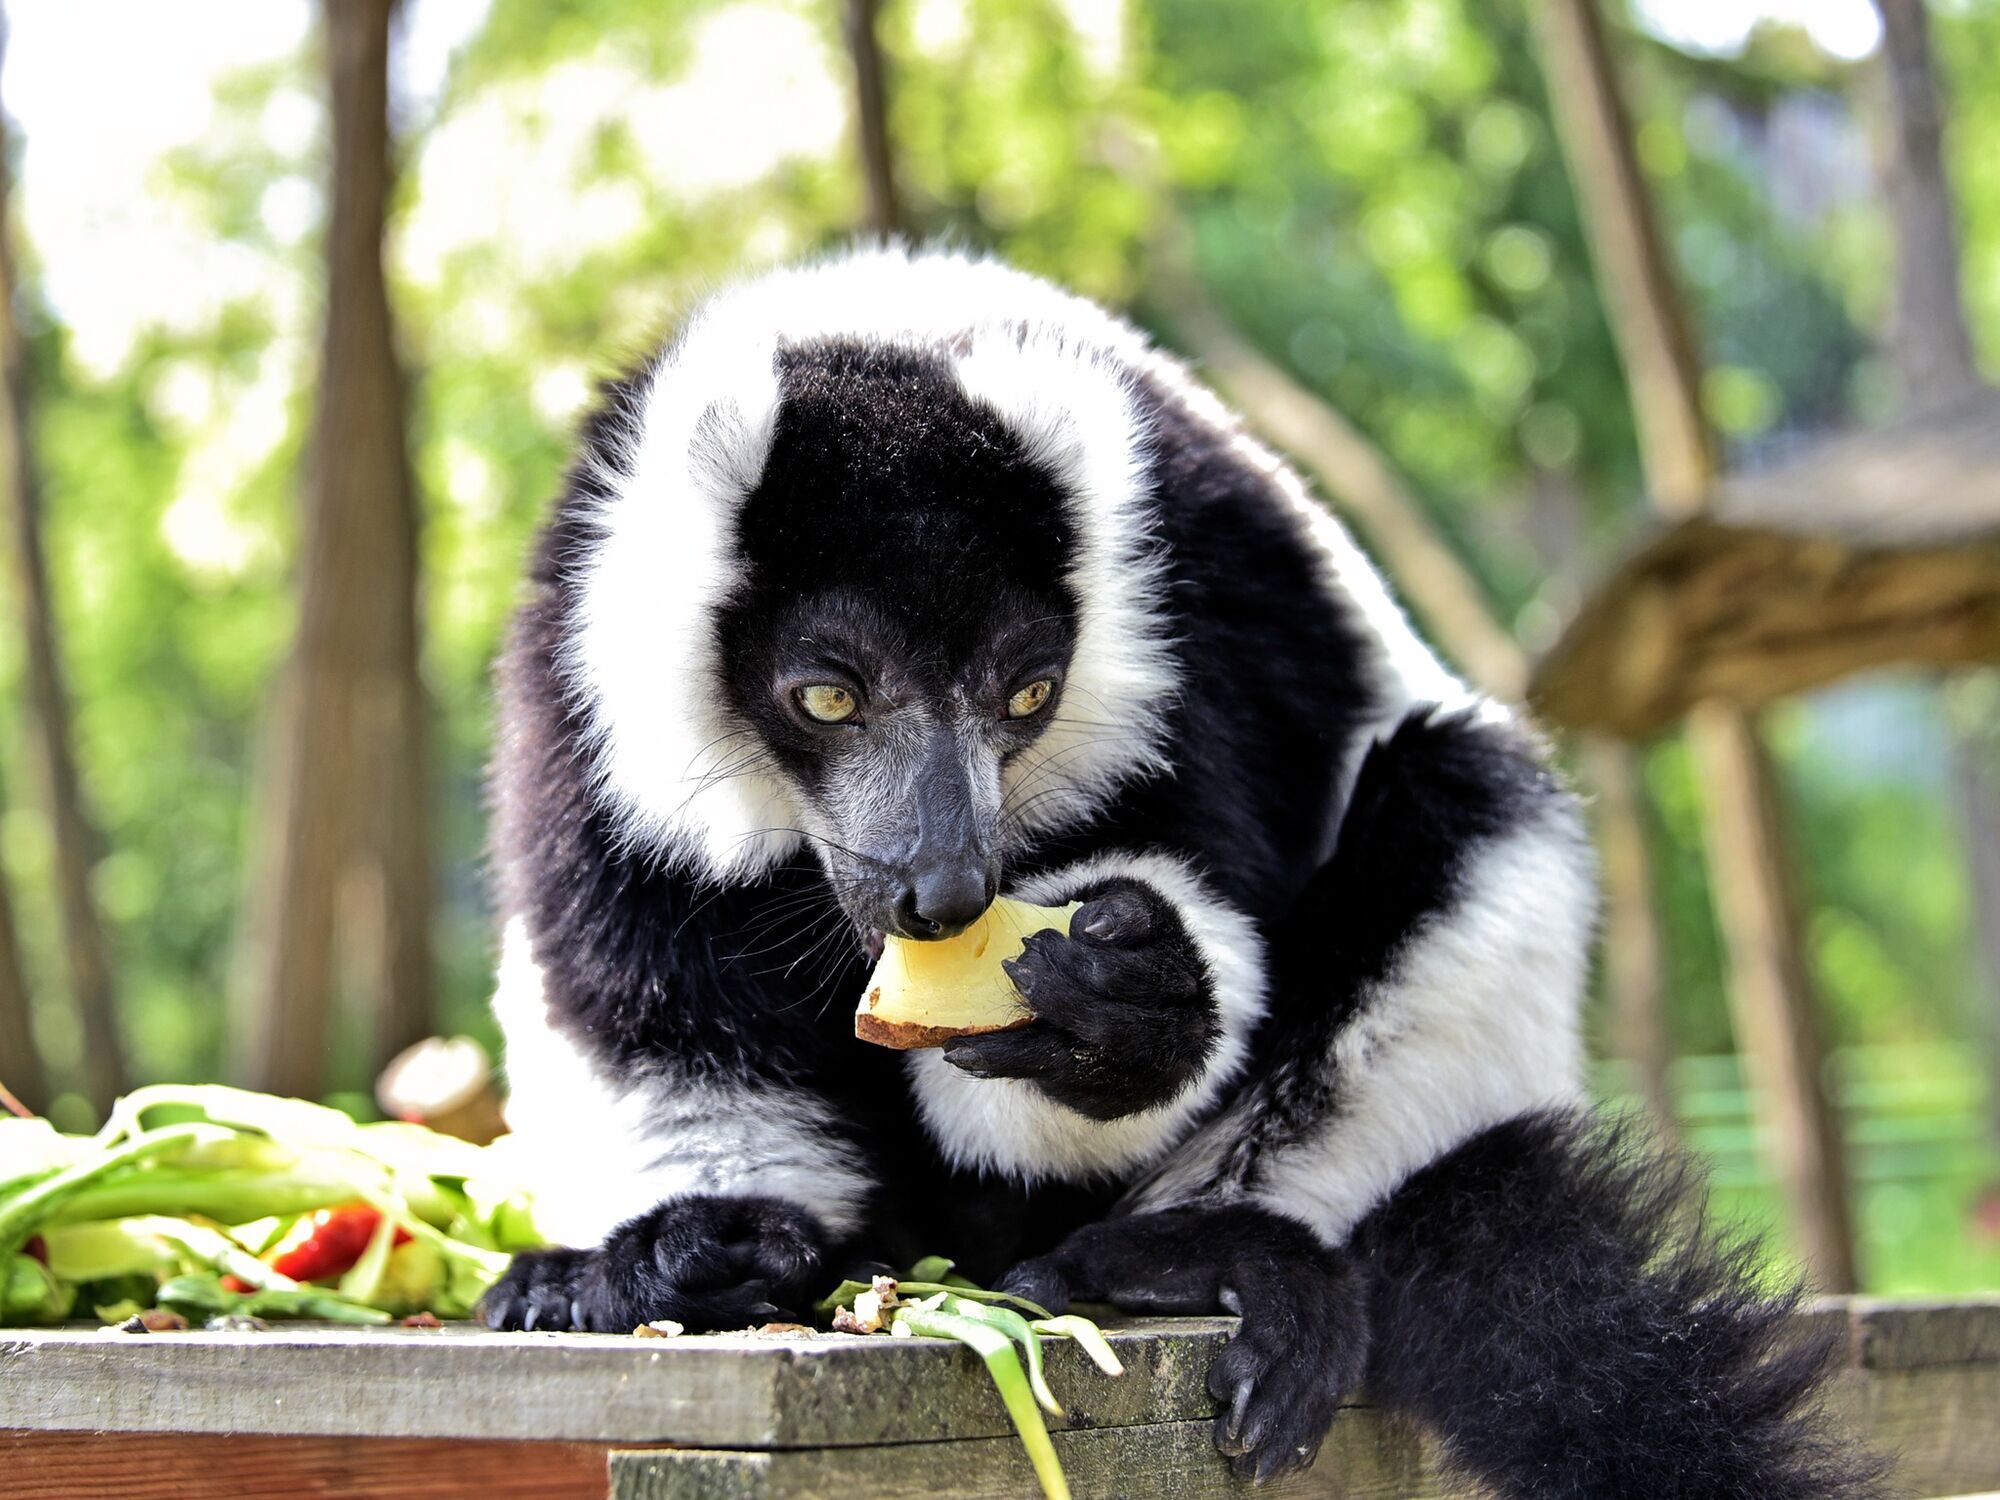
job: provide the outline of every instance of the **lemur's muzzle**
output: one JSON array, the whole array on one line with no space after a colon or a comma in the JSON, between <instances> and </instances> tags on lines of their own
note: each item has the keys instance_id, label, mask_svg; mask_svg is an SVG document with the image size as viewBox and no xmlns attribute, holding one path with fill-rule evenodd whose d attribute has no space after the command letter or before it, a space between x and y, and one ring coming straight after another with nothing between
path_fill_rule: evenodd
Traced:
<instances>
[{"instance_id":1,"label":"lemur's muzzle","mask_svg":"<svg viewBox=\"0 0 2000 1500\"><path fill-rule=\"evenodd\" d=\"M934 737L910 787L916 832L909 859L900 867L903 889L895 904L894 929L905 936L926 940L952 937L980 917L998 892L1000 873L990 818L983 818L974 800L970 778L955 737L942 729Z\"/></svg>"}]
</instances>

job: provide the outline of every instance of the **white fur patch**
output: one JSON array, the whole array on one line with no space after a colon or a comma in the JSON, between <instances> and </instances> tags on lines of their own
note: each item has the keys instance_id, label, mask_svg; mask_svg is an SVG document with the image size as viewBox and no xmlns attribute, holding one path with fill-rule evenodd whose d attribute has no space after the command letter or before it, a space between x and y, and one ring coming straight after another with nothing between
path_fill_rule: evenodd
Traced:
<instances>
[{"instance_id":1,"label":"white fur patch","mask_svg":"<svg viewBox=\"0 0 2000 1500\"><path fill-rule=\"evenodd\" d=\"M1168 769L1164 717L1176 691L1177 669L1162 618L1162 565L1145 510L1147 458L1124 371L1108 352L1046 332L1038 340L1024 341L1005 331L980 337L955 367L965 392L997 413L1023 439L1031 459L1051 471L1068 493L1078 530L1066 578L1077 601L1077 635L1070 669L1056 717L1009 769L1008 786L1023 793L1009 831L1057 828L1085 820L1135 774Z\"/></svg>"},{"instance_id":2,"label":"white fur patch","mask_svg":"<svg viewBox=\"0 0 2000 1500\"><path fill-rule=\"evenodd\" d=\"M562 666L586 705L600 794L620 812L620 834L638 847L709 876L754 875L796 847L794 802L786 785L764 769L764 746L726 712L713 612L739 577L730 531L737 508L762 473L777 411L778 385L770 349L705 340L698 371L686 368L686 350L701 331L697 323L679 352L662 363L640 396L622 466L594 474L604 498L594 509L596 543L578 564L578 605Z\"/></svg>"},{"instance_id":3,"label":"white fur patch","mask_svg":"<svg viewBox=\"0 0 2000 1500\"><path fill-rule=\"evenodd\" d=\"M1469 868L1461 897L1422 931L1336 1039L1331 1067L1336 1104L1309 1138L1263 1156L1249 1195L1312 1226L1326 1242L1338 1245L1366 1214L1418 1170L1488 1128L1538 1108L1574 1104L1582 1095L1584 1058L1578 1024L1597 907L1593 855L1580 833L1565 820L1541 822L1483 849ZM1162 1207L1199 1195L1248 1121L1224 1118L1137 1196L1141 1206Z\"/></svg>"},{"instance_id":4,"label":"white fur patch","mask_svg":"<svg viewBox=\"0 0 2000 1500\"><path fill-rule=\"evenodd\" d=\"M509 1149L530 1181L538 1226L557 1243L581 1248L596 1245L617 1225L673 1197L694 1193L771 1196L794 1203L814 1213L830 1233L843 1236L859 1226L861 1204L872 1189L859 1152L838 1133L838 1117L826 1103L801 1091L709 1078L696 1078L665 1068L614 1081L549 1022L542 977L523 921L516 917L506 925L494 1010L503 1032L508 1089Z\"/></svg>"},{"instance_id":5,"label":"white fur patch","mask_svg":"<svg viewBox=\"0 0 2000 1500\"><path fill-rule=\"evenodd\" d=\"M594 546L577 563L581 606L565 670L585 709L600 769L599 790L629 841L672 864L711 878L749 878L796 848L797 801L723 709L712 618L738 577L729 525L765 464L781 395L774 365L782 345L841 336L930 352L951 361L970 396L991 406L1068 485L1079 527L1070 576L1082 602L1079 647L1062 708L1024 774L1041 771L1026 823L1050 827L1091 813L1125 780L1163 766L1159 720L1176 684L1169 641L1157 616L1158 567L1140 516L1145 459L1126 374L1147 355L1142 337L1092 304L995 262L887 247L767 275L723 291L696 313L630 413L629 461L602 476Z\"/></svg>"},{"instance_id":6,"label":"white fur patch","mask_svg":"<svg viewBox=\"0 0 2000 1500\"><path fill-rule=\"evenodd\" d=\"M1028 1182L1051 1179L1083 1180L1120 1175L1153 1162L1170 1150L1243 1069L1250 1035L1264 1014L1266 984L1262 943L1249 919L1215 897L1185 864L1165 854L1106 854L1029 881L1010 894L1040 904L1058 904L1097 880L1122 876L1144 881L1174 906L1207 963L1219 1014L1220 1034L1203 1074L1178 1097L1156 1108L1111 1121L1094 1121L1052 1101L1027 1079L976 1079L951 1066L936 1050L911 1053L907 1070L926 1128L955 1167L1010 1176Z\"/></svg>"}]
</instances>

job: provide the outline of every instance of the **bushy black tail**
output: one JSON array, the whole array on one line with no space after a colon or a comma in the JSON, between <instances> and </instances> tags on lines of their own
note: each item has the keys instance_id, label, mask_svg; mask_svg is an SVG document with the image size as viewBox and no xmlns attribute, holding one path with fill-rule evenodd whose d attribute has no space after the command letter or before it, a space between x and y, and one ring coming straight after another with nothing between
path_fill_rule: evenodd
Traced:
<instances>
[{"instance_id":1,"label":"bushy black tail","mask_svg":"<svg viewBox=\"0 0 2000 1500\"><path fill-rule=\"evenodd\" d=\"M1884 1495L1883 1466L1841 1439L1817 1402L1832 1355L1832 1331L1814 1335L1793 1318L1800 1292L1766 1295L1753 1282L1756 1245L1727 1243L1703 1222L1700 1180L1685 1162L1647 1143L1636 1129L1550 1112L1491 1129L1415 1177L1362 1227L1356 1246L1377 1268L1370 1390L1385 1406L1407 1412L1438 1433L1452 1462L1502 1495L1540 1500L1807 1500L1856 1500Z\"/></svg>"}]
</instances>

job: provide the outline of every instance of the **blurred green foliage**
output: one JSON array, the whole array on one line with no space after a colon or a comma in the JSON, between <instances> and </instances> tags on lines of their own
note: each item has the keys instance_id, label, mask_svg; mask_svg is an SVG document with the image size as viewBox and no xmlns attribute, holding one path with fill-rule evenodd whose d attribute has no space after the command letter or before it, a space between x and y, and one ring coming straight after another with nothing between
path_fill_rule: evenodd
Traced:
<instances>
[{"instance_id":1,"label":"blurred green foliage","mask_svg":"<svg viewBox=\"0 0 2000 1500\"><path fill-rule=\"evenodd\" d=\"M1160 266L1176 259L1265 351L1346 412L1399 463L1528 646L1543 645L1604 562L1645 524L1631 421L1519 0L1134 0L888 0L883 15L899 173L918 230L987 248L1125 307L1172 339ZM860 219L836 7L799 0L495 0L437 95L404 106L394 262L425 519L427 672L436 701L444 899L438 936L448 1026L482 1032L493 936L481 865L483 758L492 727L487 678L532 529L559 480L568 433L589 390L718 277L840 242ZM165 316L108 372L77 360L65 329L27 288L56 580L88 786L108 838L97 884L112 924L137 1067L145 1078L210 1077L219 1067L252 762L268 683L289 639L297 467L314 376L320 291L315 239L272 227L271 191L324 176L324 139L287 149L264 124L279 101L318 90L315 58L305 55L227 79L207 134L163 163L159 183L255 273L198 328ZM1694 58L1627 36L1640 141L1703 332L1711 413L1739 457L1879 409L1884 384L1868 352L1887 297L1886 234L1866 176L1866 90L1791 34L1762 34L1741 59ZM1841 1044L1963 1044L1992 998L1975 947L1934 694L1915 684L1793 706L1778 719L1810 905L1812 957ZM1687 757L1669 741L1646 761L1677 1044L1688 1053L1726 1052L1730 1041ZM1978 0L1939 12L1978 338L2000 352L2000 5ZM61 1005L43 825L18 794L0 824L0 853L24 911L50 1059L73 1068L79 1039ZM1859 162L1801 207L1779 150L1786 129ZM1925 1269L1903 1257L1889 1281L1959 1285L1995 1270L1978 1258ZM1922 753L1861 755L1827 715L1871 735L1905 738ZM0 631L0 704L19 692L12 639ZM26 783L18 734L0 736L9 786ZM341 1044L343 1085L366 1086L352 1037Z\"/></svg>"}]
</instances>

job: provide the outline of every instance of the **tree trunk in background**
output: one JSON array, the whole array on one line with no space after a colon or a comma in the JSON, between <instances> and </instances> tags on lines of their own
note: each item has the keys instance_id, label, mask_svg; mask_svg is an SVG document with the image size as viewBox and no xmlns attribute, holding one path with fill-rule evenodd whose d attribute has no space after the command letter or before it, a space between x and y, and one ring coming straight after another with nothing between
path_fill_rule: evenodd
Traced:
<instances>
[{"instance_id":1,"label":"tree trunk in background","mask_svg":"<svg viewBox=\"0 0 2000 1500\"><path fill-rule=\"evenodd\" d=\"M321 377L306 483L298 636L276 700L241 976L248 1016L246 1070L260 1088L310 1097L324 1092L329 1023L341 972L353 972L373 993L374 1049L379 1060L431 1030L429 803L425 743L426 699L419 672L417 515L407 452L404 396L384 273L382 243L391 178L387 110L389 35L394 0L325 0L321 10L331 89L334 181L327 239L328 283Z\"/></svg>"},{"instance_id":2,"label":"tree trunk in background","mask_svg":"<svg viewBox=\"0 0 2000 1500\"><path fill-rule=\"evenodd\" d=\"M866 194L868 227L883 238L899 233L902 226L901 206L894 173L892 148L887 125L886 68L878 37L879 0L845 0L845 31L854 72L857 144Z\"/></svg>"},{"instance_id":3,"label":"tree trunk in background","mask_svg":"<svg viewBox=\"0 0 2000 1500\"><path fill-rule=\"evenodd\" d=\"M1961 296L1961 269L1952 196L1942 156L1943 114L1934 74L1924 0L1874 0L1884 22L1883 62L1887 76L1889 107L1883 161L1884 184L1891 206L1897 249L1897 277L1891 343L1906 402L1913 411L1942 404L1979 386Z\"/></svg>"},{"instance_id":4,"label":"tree trunk in background","mask_svg":"<svg viewBox=\"0 0 2000 1500\"><path fill-rule=\"evenodd\" d=\"M106 935L90 884L99 839L85 809L73 748L67 694L63 678L41 527L42 499L33 448L33 429L24 338L14 315L20 278L10 219L11 163L4 115L0 113L0 377L6 388L0 407L0 444L8 453L4 500L21 625L33 739L53 851L55 884L70 991L84 1037L83 1087L100 1114L128 1085ZM4 53L5 18L0 16L0 53Z\"/></svg>"},{"instance_id":5,"label":"tree trunk in background","mask_svg":"<svg viewBox=\"0 0 2000 1500\"><path fill-rule=\"evenodd\" d=\"M4 1086L18 1101L37 1114L47 1111L50 1100L46 1074L32 1031L30 1003L9 892L4 876L0 876L0 1086Z\"/></svg>"},{"instance_id":6,"label":"tree trunk in background","mask_svg":"<svg viewBox=\"0 0 2000 1500\"><path fill-rule=\"evenodd\" d=\"M1964 839L1971 880L1971 925L1979 943L1986 986L1977 1014L1987 1079L1989 1122L1996 1142L2000 1142L2000 992L2000 914L2000 819L1995 818L1996 798L1992 767L2000 735L2000 718L1984 705L1961 707L1946 703L1951 723L1952 773L1955 796L1964 828Z\"/></svg>"},{"instance_id":7,"label":"tree trunk in background","mask_svg":"<svg viewBox=\"0 0 2000 1500\"><path fill-rule=\"evenodd\" d=\"M1730 969L1730 999L1740 1048L1760 1099L1767 1144L1789 1205L1796 1241L1822 1291L1844 1292L1857 1285L1843 1145L1837 1116L1827 1101L1812 989L1801 948L1776 781L1752 718L1730 706L1708 703L1691 716L1686 732L1703 793L1707 855ZM1674 517L1689 515L1708 505L1716 472L1716 451L1700 402L1698 365L1679 290L1637 158L1602 20L1593 0L1538 0L1535 15L1549 94L1606 298L1606 308L1627 374L1649 488L1655 505Z\"/></svg>"},{"instance_id":8,"label":"tree trunk in background","mask_svg":"<svg viewBox=\"0 0 2000 1500\"><path fill-rule=\"evenodd\" d=\"M1940 405L1980 387L1962 295L1961 266L1953 198L1943 158L1943 107L1934 69L1927 14L1919 0L1875 0L1883 20L1884 128L1879 171L1891 207L1897 254L1897 280L1890 343L1905 405L1912 413ZM1996 803L1990 769L1997 737L1990 708L1982 714L1978 700L1946 706L1952 749L1954 797L1965 840L1973 898L1972 925L1988 987L1981 1017L1987 1053L1989 1107L1996 1135L2000 1135L2000 803Z\"/></svg>"}]
</instances>

